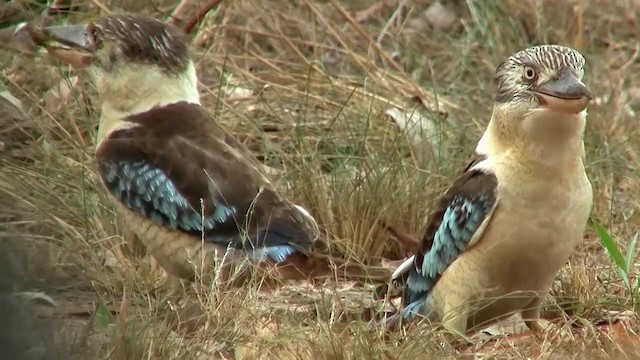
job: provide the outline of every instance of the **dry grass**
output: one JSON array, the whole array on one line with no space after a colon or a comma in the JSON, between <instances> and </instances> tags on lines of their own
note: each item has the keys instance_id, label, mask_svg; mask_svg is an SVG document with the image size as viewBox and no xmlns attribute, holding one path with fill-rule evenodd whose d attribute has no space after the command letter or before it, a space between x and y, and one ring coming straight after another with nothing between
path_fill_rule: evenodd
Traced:
<instances>
[{"instance_id":1,"label":"dry grass","mask_svg":"<svg viewBox=\"0 0 640 360\"><path fill-rule=\"evenodd\" d=\"M433 1L403 1L397 20L389 21L399 5L393 1L362 24L346 16L375 4L370 0L336 2L228 0L195 29L193 53L198 67L204 104L267 164L282 171L277 178L278 187L311 210L339 252L367 262L380 257L400 258L401 252L374 223L382 218L418 234L433 200L466 161L489 118L491 107L491 75L502 58L530 44L559 43L579 48L587 57L586 81L599 99L590 107L586 137L587 169L595 190L593 216L609 230L623 252L639 228L638 150L639 123L636 118L640 72L638 37L640 5L630 0L551 1L447 1L458 19L451 28L434 29L422 14ZM57 354L60 358L160 359L275 358L281 359L412 358L453 359L457 356L440 348L441 332L424 324L386 340L365 328L365 321L380 305L371 303L370 288L326 285L323 290L290 285L270 294L251 287L228 293L215 292L215 284L198 289L185 303L168 304L162 273L149 259L134 260L123 246L125 233L93 176L93 144L98 116L91 87L85 83L59 112L47 112L38 100L54 85L74 74L43 59L5 55L2 81L22 101L30 116L15 129L0 128L1 139L7 146L0 155L0 237L22 249L11 256L14 264L24 275L19 288L43 290L58 302L55 319ZM552 359L639 357L639 347L589 326L604 317L605 310L635 309L633 300L590 227L580 248L560 275L546 303L546 317L555 318L565 308L573 322L588 324L576 338L552 331L546 338L477 352L486 357ZM166 18L176 4L175 0L79 1L79 13L70 16L70 22L102 15L96 3L114 11L129 10ZM432 121L438 137L416 145L391 124L385 110L417 111ZM635 315L622 325L631 332L639 330ZM195 305L207 314L203 319L188 309Z\"/></svg>"}]
</instances>

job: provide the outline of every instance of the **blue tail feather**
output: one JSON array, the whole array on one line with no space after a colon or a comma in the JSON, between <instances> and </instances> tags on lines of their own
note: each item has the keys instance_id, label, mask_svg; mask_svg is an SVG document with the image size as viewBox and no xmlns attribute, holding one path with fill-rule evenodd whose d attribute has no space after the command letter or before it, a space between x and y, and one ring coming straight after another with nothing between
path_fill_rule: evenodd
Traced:
<instances>
[{"instance_id":1,"label":"blue tail feather","mask_svg":"<svg viewBox=\"0 0 640 360\"><path fill-rule=\"evenodd\" d=\"M259 262L263 261L267 258L272 261L276 263L280 263L284 261L291 255L297 251L293 246L289 245L276 245L274 246L269 246L253 250L251 260L255 262Z\"/></svg>"}]
</instances>

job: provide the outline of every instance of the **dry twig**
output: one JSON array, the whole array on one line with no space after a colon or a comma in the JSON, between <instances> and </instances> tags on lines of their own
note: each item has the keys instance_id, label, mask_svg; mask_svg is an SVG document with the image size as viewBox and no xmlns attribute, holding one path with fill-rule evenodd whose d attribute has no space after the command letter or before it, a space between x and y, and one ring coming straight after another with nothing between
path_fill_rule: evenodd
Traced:
<instances>
[{"instance_id":1,"label":"dry twig","mask_svg":"<svg viewBox=\"0 0 640 360\"><path fill-rule=\"evenodd\" d=\"M328 0L331 4L349 23L362 37L366 39L369 43L384 60L395 70L399 72L404 73L403 67L395 61L383 50L379 44L374 41L371 37L353 17L339 4L337 0Z\"/></svg>"},{"instance_id":2,"label":"dry twig","mask_svg":"<svg viewBox=\"0 0 640 360\"><path fill-rule=\"evenodd\" d=\"M406 253L411 254L415 253L418 248L420 243L418 239L395 227L390 225L383 221L379 221L379 225L392 235L393 237L403 249Z\"/></svg>"},{"instance_id":3,"label":"dry twig","mask_svg":"<svg viewBox=\"0 0 640 360\"><path fill-rule=\"evenodd\" d=\"M192 16L183 27L183 31L188 34L189 34L198 23L202 19L206 16L207 13L217 7L223 0L212 0L209 2Z\"/></svg>"}]
</instances>

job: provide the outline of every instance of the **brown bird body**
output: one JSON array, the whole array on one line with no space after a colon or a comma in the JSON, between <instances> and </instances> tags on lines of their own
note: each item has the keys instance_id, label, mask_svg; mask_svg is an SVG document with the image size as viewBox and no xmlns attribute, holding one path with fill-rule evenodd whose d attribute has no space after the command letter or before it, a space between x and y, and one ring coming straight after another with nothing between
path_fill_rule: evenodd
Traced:
<instances>
[{"instance_id":1,"label":"brown bird body","mask_svg":"<svg viewBox=\"0 0 640 360\"><path fill-rule=\"evenodd\" d=\"M100 19L86 26L52 27L45 29L45 40L39 39L53 55L79 68L86 68L96 85L102 105L96 148L98 172L105 189L131 228L158 262L169 274L179 278L190 279L196 274L208 275L212 262L224 260L223 274L228 274L234 264L246 269L247 263L275 265L282 277L289 279L304 279L333 275L333 266L338 268L337 277L386 280L390 272L385 269L362 266L328 256L328 243L321 236L316 222L307 210L282 197L265 174L263 166L249 150L220 126L200 104L196 73L188 52L184 36L175 29L155 19L136 15L115 15Z\"/></svg>"},{"instance_id":2,"label":"brown bird body","mask_svg":"<svg viewBox=\"0 0 640 360\"><path fill-rule=\"evenodd\" d=\"M441 198L428 218L427 226L418 251L394 272L393 279L403 287L403 310L385 321L388 326L396 325L400 318L411 319L420 315L441 322L452 333L462 335L519 312L531 330L540 330L540 307L556 276L582 238L592 206L592 188L585 172L583 136L586 116L586 107L592 95L582 82L584 58L574 50L558 46L541 46L527 49L513 55L498 68L495 79L498 89L492 118L476 149L476 156Z\"/></svg>"}]
</instances>

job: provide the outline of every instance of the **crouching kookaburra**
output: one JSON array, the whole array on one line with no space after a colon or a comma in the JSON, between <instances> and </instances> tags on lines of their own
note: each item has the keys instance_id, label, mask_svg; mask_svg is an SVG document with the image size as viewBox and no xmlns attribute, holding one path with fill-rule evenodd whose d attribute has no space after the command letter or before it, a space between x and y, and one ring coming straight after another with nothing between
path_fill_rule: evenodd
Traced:
<instances>
[{"instance_id":1,"label":"crouching kookaburra","mask_svg":"<svg viewBox=\"0 0 640 360\"><path fill-rule=\"evenodd\" d=\"M196 74L185 36L178 30L150 17L124 14L105 17L86 25L54 26L34 31L34 38L53 56L87 72L95 84L101 103L101 112L95 153L99 177L109 196L151 254L168 274L184 279L190 279L217 259L231 265L252 263L276 265L281 277L288 279L307 279L334 275L333 269L337 268L336 277L387 281L391 272L382 268L362 266L330 257L326 241L321 237L315 220L304 208L283 198L268 179L263 166L249 150L220 126L201 106Z\"/></svg>"},{"instance_id":2,"label":"crouching kookaburra","mask_svg":"<svg viewBox=\"0 0 640 360\"><path fill-rule=\"evenodd\" d=\"M421 316L440 322L451 334L464 336L470 332L519 312L530 330L541 330L540 307L556 276L583 237L592 206L592 187L585 172L583 135L586 121L586 108L593 95L582 82L585 60L581 54L570 48L553 45L530 47L511 56L497 68L493 82L497 88L492 116L486 130L477 145L474 158L440 198L428 218L424 235L415 254L402 263L394 272L392 281L402 289L402 310L385 320L385 325L395 327L401 319L408 320Z\"/></svg>"}]
</instances>

